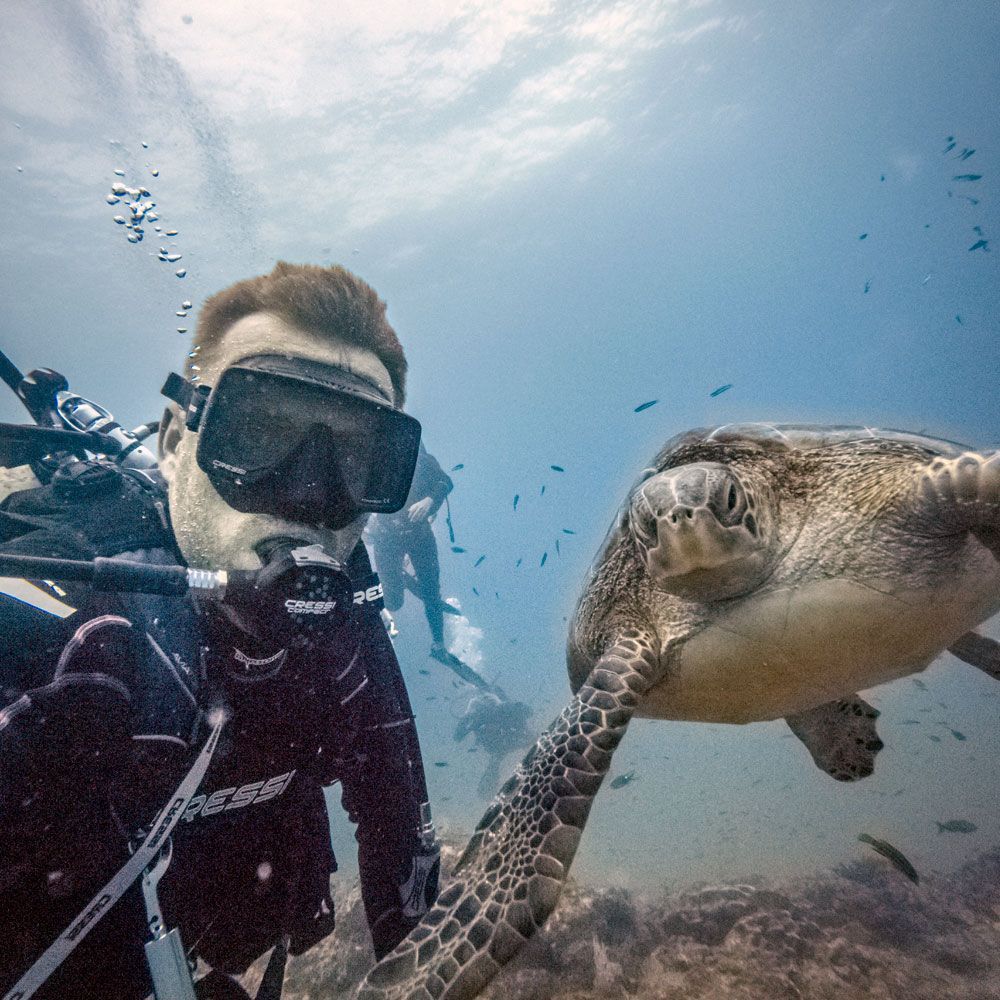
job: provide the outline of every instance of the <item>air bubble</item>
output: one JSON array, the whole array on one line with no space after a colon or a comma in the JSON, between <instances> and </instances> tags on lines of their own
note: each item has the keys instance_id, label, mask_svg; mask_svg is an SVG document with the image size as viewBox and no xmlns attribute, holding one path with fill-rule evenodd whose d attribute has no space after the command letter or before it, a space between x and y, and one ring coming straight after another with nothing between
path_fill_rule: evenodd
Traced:
<instances>
[{"instance_id":1,"label":"air bubble","mask_svg":"<svg viewBox=\"0 0 1000 1000\"><path fill-rule=\"evenodd\" d=\"M187 310L192 309L192 304L189 300L182 301L181 308Z\"/></svg>"},{"instance_id":2,"label":"air bubble","mask_svg":"<svg viewBox=\"0 0 1000 1000\"><path fill-rule=\"evenodd\" d=\"M176 332L183 334L188 332L187 328L183 327L178 327Z\"/></svg>"},{"instance_id":3,"label":"air bubble","mask_svg":"<svg viewBox=\"0 0 1000 1000\"><path fill-rule=\"evenodd\" d=\"M185 268L179 268L175 273L178 278L183 278L186 276L187 272Z\"/></svg>"},{"instance_id":4,"label":"air bubble","mask_svg":"<svg viewBox=\"0 0 1000 1000\"><path fill-rule=\"evenodd\" d=\"M112 194L108 194L105 200L108 205L114 205L120 203L120 198L119 198Z\"/></svg>"},{"instance_id":5,"label":"air bubble","mask_svg":"<svg viewBox=\"0 0 1000 1000\"><path fill-rule=\"evenodd\" d=\"M120 177L124 177L125 175L125 171L121 169L115 169L114 171L114 175Z\"/></svg>"},{"instance_id":6,"label":"air bubble","mask_svg":"<svg viewBox=\"0 0 1000 1000\"><path fill-rule=\"evenodd\" d=\"M159 169L157 168L150 168L150 172L153 177L158 177L159 175Z\"/></svg>"},{"instance_id":7,"label":"air bubble","mask_svg":"<svg viewBox=\"0 0 1000 1000\"><path fill-rule=\"evenodd\" d=\"M114 222L120 225L125 225L126 221L125 217L121 215L117 215L112 218Z\"/></svg>"},{"instance_id":8,"label":"air bubble","mask_svg":"<svg viewBox=\"0 0 1000 1000\"><path fill-rule=\"evenodd\" d=\"M125 185L120 183L116 183L112 184L110 189L112 195L123 195L127 193L127 189Z\"/></svg>"},{"instance_id":9,"label":"air bubble","mask_svg":"<svg viewBox=\"0 0 1000 1000\"><path fill-rule=\"evenodd\" d=\"M172 229L166 231L165 235L170 236L174 236L178 234L178 232L176 229Z\"/></svg>"}]
</instances>

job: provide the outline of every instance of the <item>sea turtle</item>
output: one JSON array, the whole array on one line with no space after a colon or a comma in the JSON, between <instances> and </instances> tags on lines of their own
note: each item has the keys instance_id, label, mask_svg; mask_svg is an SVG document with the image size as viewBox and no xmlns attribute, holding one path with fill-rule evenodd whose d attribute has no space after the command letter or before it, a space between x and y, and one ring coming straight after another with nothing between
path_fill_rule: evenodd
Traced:
<instances>
[{"instance_id":1,"label":"sea turtle","mask_svg":"<svg viewBox=\"0 0 1000 1000\"><path fill-rule=\"evenodd\" d=\"M690 431L668 441L631 490L588 579L571 624L567 660L575 698L538 741L486 812L438 902L406 941L371 971L360 993L367 1000L471 1000L554 908L595 794L632 716L736 723L784 718L820 767L841 781L869 775L881 745L875 731L876 712L855 692L925 668L945 648L1000 679L1000 644L970 631L1000 609L1000 451L982 453L917 434L868 428L745 424Z\"/></svg>"}]
</instances>

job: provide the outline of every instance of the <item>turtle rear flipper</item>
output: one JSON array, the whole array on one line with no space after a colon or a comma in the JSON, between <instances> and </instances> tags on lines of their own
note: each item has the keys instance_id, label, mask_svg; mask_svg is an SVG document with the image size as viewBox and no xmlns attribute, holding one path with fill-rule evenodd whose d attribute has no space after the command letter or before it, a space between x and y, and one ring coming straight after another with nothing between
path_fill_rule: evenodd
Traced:
<instances>
[{"instance_id":1,"label":"turtle rear flipper","mask_svg":"<svg viewBox=\"0 0 1000 1000\"><path fill-rule=\"evenodd\" d=\"M599 660L571 703L545 731L488 808L438 900L410 935L372 969L358 990L358 1000L472 1000L542 925L557 903L595 796L609 769L614 753L642 697L659 677L659 658L653 640L637 631L626 632Z\"/></svg>"},{"instance_id":2,"label":"turtle rear flipper","mask_svg":"<svg viewBox=\"0 0 1000 1000\"><path fill-rule=\"evenodd\" d=\"M1000 680L1000 643L990 637L984 636L974 631L970 631L964 635L949 648L949 652L965 662L978 668L995 679Z\"/></svg>"},{"instance_id":3,"label":"turtle rear flipper","mask_svg":"<svg viewBox=\"0 0 1000 1000\"><path fill-rule=\"evenodd\" d=\"M884 746L877 734L875 722L880 713L855 694L792 716L787 716L785 720L793 732L806 746L818 767L839 781L854 781L868 776L873 772L876 755Z\"/></svg>"}]
</instances>

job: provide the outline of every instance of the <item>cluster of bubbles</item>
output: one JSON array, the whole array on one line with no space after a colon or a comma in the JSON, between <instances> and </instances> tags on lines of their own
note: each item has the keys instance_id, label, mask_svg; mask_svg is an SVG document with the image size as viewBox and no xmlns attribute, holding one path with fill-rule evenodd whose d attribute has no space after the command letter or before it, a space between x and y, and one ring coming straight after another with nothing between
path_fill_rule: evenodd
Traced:
<instances>
[{"instance_id":1,"label":"cluster of bubbles","mask_svg":"<svg viewBox=\"0 0 1000 1000\"><path fill-rule=\"evenodd\" d=\"M187 317L189 311L192 307L192 303L188 300L184 300L181 304L180 308L176 311L175 316L183 318ZM177 326L177 332L185 335L188 331L187 327L181 326ZM188 357L194 357L193 353Z\"/></svg>"},{"instance_id":2,"label":"cluster of bubbles","mask_svg":"<svg viewBox=\"0 0 1000 1000\"><path fill-rule=\"evenodd\" d=\"M197 364L197 359L201 345L194 346L187 356L190 361L189 369L191 373L190 379L192 383L196 383L200 381L201 377L200 372L202 367ZM189 308L191 303L185 303Z\"/></svg>"},{"instance_id":3,"label":"cluster of bubbles","mask_svg":"<svg viewBox=\"0 0 1000 1000\"><path fill-rule=\"evenodd\" d=\"M142 242L145 234L145 225L152 225L155 232L167 237L175 237L179 232L175 229L164 230L158 223L159 215L156 211L156 202L152 200L150 190L144 186L131 187L124 183L125 171L120 168L113 170L116 178L104 200L110 205L117 205L123 202L129 214L116 214L113 222L124 227L128 242L136 244ZM163 262L174 264L182 259L182 254L166 246L159 246L158 259ZM184 278L188 272L183 266L174 271L177 278ZM146 164L154 178L159 177L159 169ZM143 149L148 149L148 143L142 142Z\"/></svg>"},{"instance_id":4,"label":"cluster of bubbles","mask_svg":"<svg viewBox=\"0 0 1000 1000\"><path fill-rule=\"evenodd\" d=\"M127 241L136 245L144 240L146 225L151 225L155 233L171 238L178 236L178 229L164 229L159 223L159 217L150 190L144 186L131 187L125 183L126 170L119 168L114 170L115 180L105 198L106 203L113 206L123 203L129 214L115 214L113 222L124 227ZM157 256L162 263L177 264L182 258L182 254L172 245L160 245ZM176 317L185 318L192 307L191 301L184 300L176 312ZM183 265L174 271L177 278L184 279L188 272ZM151 176L155 178L159 176L160 170L147 163ZM186 334L189 330L184 326L177 326L178 333ZM148 149L148 143L142 142L142 149Z\"/></svg>"}]
</instances>

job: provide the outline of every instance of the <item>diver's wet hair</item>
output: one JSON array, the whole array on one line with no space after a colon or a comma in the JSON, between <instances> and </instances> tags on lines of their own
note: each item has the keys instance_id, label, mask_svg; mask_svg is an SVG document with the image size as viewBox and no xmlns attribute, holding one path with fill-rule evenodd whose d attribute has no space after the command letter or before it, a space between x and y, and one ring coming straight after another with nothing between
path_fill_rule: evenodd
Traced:
<instances>
[{"instance_id":1,"label":"diver's wet hair","mask_svg":"<svg viewBox=\"0 0 1000 1000\"><path fill-rule=\"evenodd\" d=\"M292 264L279 260L272 273L241 281L217 293L206 301L199 316L193 343L203 357L208 356L230 326L245 316L258 312L272 312L297 326L371 350L388 369L395 392L397 405L403 405L407 363L397 335L386 319L386 305L369 285L339 265L328 267Z\"/></svg>"}]
</instances>

